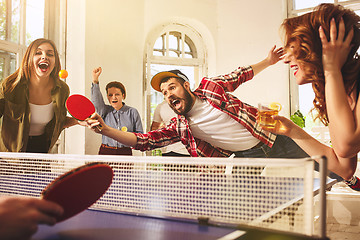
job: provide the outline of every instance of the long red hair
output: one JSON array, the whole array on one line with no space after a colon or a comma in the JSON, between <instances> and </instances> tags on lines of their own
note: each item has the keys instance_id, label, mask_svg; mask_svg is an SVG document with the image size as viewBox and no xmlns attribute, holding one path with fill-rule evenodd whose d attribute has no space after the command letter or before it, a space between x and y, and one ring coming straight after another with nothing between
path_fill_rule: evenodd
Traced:
<instances>
[{"instance_id":1,"label":"long red hair","mask_svg":"<svg viewBox=\"0 0 360 240\"><path fill-rule=\"evenodd\" d=\"M296 41L300 42L300 48L297 53L297 59L305 73L307 79L312 81L312 85L315 95L313 102L314 106L318 113L317 117L327 126L328 120L325 97L325 82L322 63L322 46L318 30L321 25L328 39L330 35L330 22L333 17L338 28L341 18L343 18L347 35L351 29L354 29L354 35L351 43L352 47L347 59L342 69L343 80L348 96L357 86L357 81L360 81L360 61L357 53L360 43L360 18L355 12L340 5L328 4L320 4L312 12L296 17L285 19L281 26L284 31L285 39L285 48L287 48L291 42Z\"/></svg>"}]
</instances>

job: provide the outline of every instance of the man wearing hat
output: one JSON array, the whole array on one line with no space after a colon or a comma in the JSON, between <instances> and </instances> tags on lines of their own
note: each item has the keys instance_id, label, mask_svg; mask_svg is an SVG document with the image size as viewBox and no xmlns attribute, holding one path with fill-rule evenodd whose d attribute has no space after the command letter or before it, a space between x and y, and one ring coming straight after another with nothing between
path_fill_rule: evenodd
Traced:
<instances>
[{"instance_id":1,"label":"man wearing hat","mask_svg":"<svg viewBox=\"0 0 360 240\"><path fill-rule=\"evenodd\" d=\"M257 109L243 102L229 93L235 91L239 85L251 79L258 73L267 67L276 63L283 58L283 49L274 46L264 60L256 64L245 67L240 67L229 74L210 78L204 77L196 90L191 92L189 80L185 74L178 70L167 71L156 74L151 81L151 86L156 90L163 93L165 99L176 115L166 127L143 134L124 132L106 126L101 118L96 113L87 122L87 126L100 133L95 126L99 124L103 126L101 133L135 149L145 151L166 146L176 142L182 142L191 156L218 157L228 157L233 153L238 157L271 157L298 158L308 156L294 141L287 137L273 134L262 129L256 121Z\"/></svg>"}]
</instances>

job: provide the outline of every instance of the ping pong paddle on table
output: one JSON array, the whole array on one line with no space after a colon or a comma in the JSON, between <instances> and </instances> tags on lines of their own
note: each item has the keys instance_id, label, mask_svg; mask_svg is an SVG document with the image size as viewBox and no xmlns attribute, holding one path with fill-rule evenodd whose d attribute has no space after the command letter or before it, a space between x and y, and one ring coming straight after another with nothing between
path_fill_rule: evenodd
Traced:
<instances>
[{"instance_id":1,"label":"ping pong paddle on table","mask_svg":"<svg viewBox=\"0 0 360 240\"><path fill-rule=\"evenodd\" d=\"M43 199L55 202L64 208L64 214L57 218L57 222L63 221L85 210L97 201L107 190L112 183L113 175L113 170L108 164L95 162L78 167L61 175L54 180L42 191L41 195Z\"/></svg>"},{"instance_id":2,"label":"ping pong paddle on table","mask_svg":"<svg viewBox=\"0 0 360 240\"><path fill-rule=\"evenodd\" d=\"M72 94L74 95L69 96L67 100L66 101L66 107L68 111L74 118L78 120L83 121L90 117L94 112L95 114L95 108L93 104L89 99L82 95L78 94ZM100 132L102 128L102 125L98 125L97 128Z\"/></svg>"}]
</instances>

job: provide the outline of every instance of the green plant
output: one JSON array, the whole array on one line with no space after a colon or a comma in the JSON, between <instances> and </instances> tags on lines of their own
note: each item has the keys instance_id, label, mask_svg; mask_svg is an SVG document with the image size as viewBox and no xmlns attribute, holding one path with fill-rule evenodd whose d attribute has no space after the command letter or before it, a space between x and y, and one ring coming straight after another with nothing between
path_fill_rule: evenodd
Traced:
<instances>
[{"instance_id":1,"label":"green plant","mask_svg":"<svg viewBox=\"0 0 360 240\"><path fill-rule=\"evenodd\" d=\"M302 128L306 127L305 126L305 118L301 112L299 111L301 110L297 110L294 114L290 116L290 119L297 125Z\"/></svg>"}]
</instances>

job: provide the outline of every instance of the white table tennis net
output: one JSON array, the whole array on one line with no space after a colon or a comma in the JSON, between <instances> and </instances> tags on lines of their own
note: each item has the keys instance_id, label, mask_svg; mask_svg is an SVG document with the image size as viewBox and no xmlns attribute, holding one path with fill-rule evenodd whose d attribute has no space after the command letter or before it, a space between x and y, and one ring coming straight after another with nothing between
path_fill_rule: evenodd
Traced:
<instances>
[{"instance_id":1,"label":"white table tennis net","mask_svg":"<svg viewBox=\"0 0 360 240\"><path fill-rule=\"evenodd\" d=\"M0 195L22 195L39 197L41 192L50 182L61 174L86 163L93 162L104 162L110 164L115 173L112 184L106 193L90 208L97 210L180 219L208 221L213 223L235 225L240 224L257 226L305 234L314 235L314 211L313 190L319 179L314 179L313 160L309 159L265 159L189 158L141 157L39 154L11 153L0 153Z\"/></svg>"}]
</instances>

